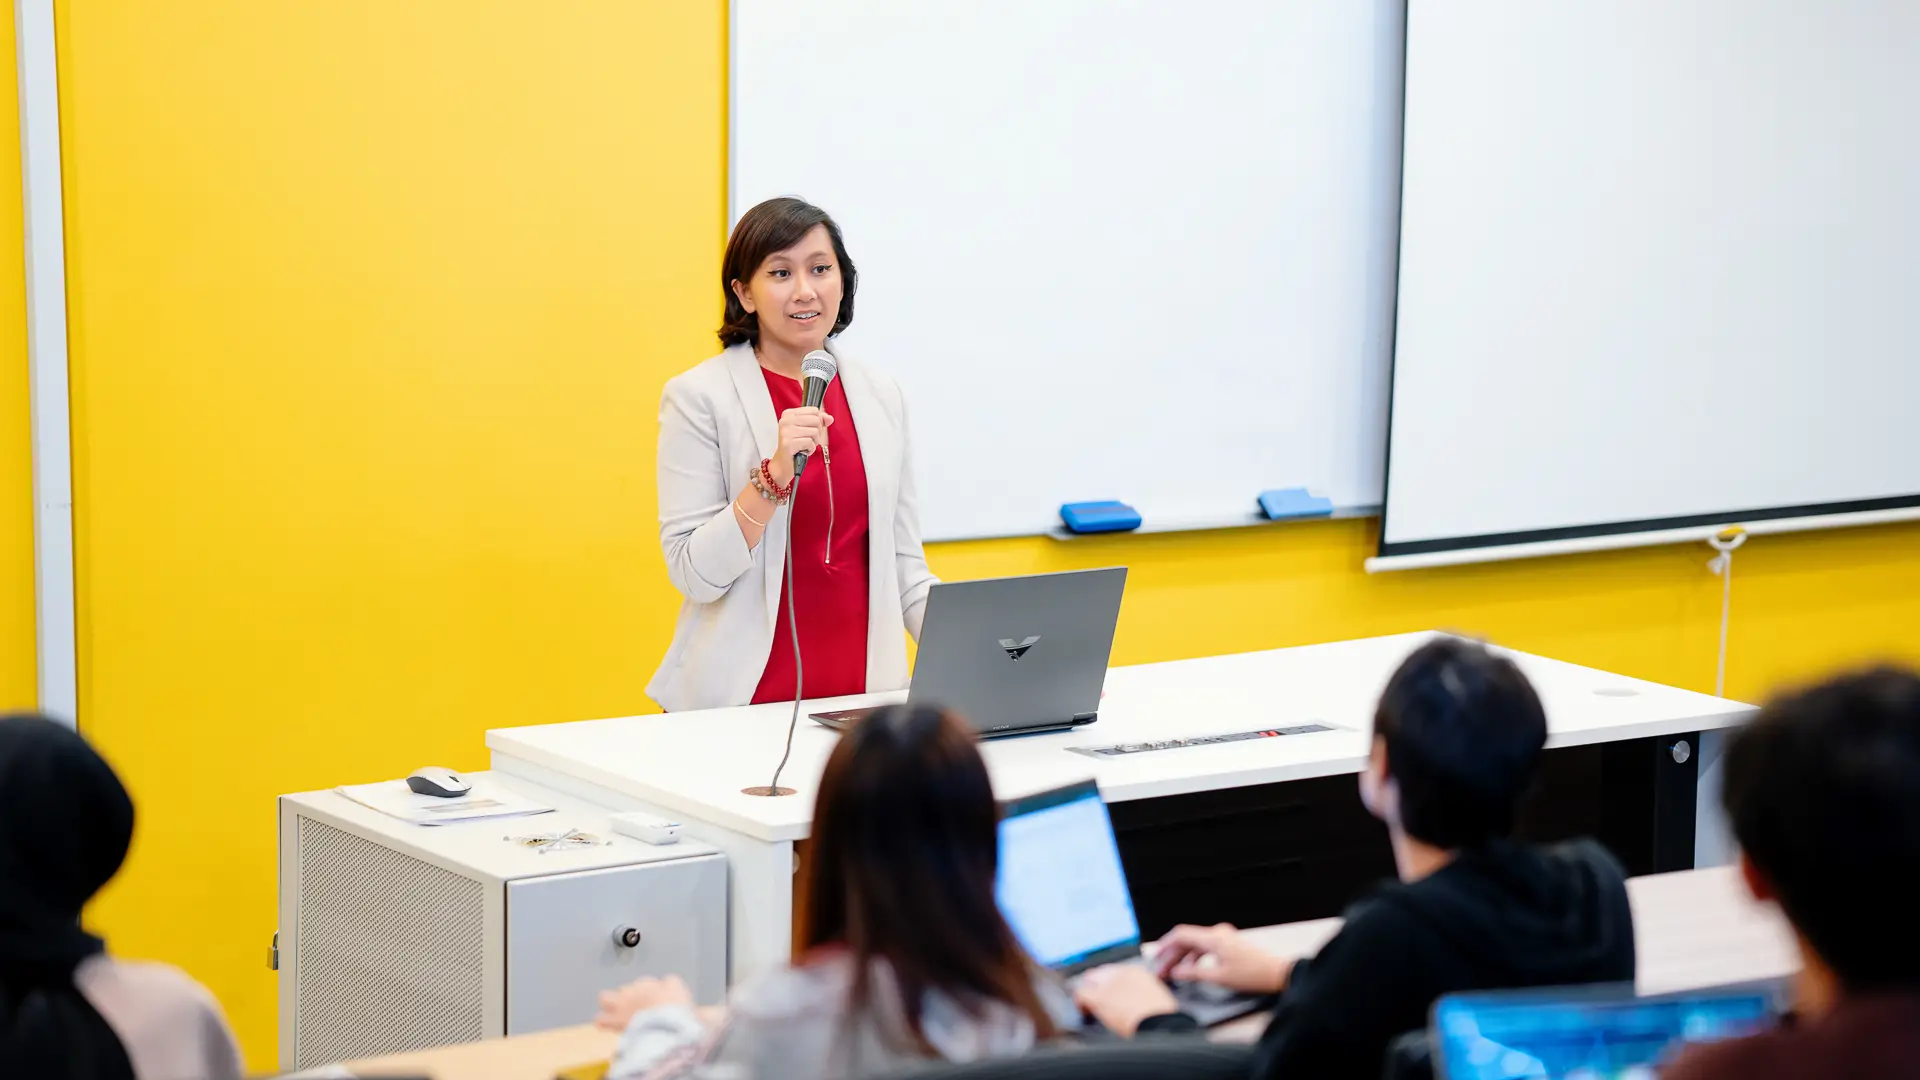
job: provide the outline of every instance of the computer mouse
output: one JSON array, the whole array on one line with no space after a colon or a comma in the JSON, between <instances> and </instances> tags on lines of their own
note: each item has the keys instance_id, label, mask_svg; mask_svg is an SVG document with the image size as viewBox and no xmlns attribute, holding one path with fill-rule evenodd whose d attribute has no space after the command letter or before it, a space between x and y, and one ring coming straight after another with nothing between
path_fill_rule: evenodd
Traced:
<instances>
[{"instance_id":1,"label":"computer mouse","mask_svg":"<svg viewBox=\"0 0 1920 1080\"><path fill-rule=\"evenodd\" d=\"M471 785L454 771L445 767L429 766L417 770L405 779L410 789L419 794L443 798L452 798L466 795L471 789Z\"/></svg>"}]
</instances>

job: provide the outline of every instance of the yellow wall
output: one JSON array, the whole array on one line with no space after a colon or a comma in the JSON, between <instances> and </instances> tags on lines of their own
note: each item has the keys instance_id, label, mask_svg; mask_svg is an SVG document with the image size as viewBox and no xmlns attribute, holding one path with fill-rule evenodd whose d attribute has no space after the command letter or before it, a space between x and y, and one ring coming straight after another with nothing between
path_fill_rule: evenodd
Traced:
<instances>
[{"instance_id":1,"label":"yellow wall","mask_svg":"<svg viewBox=\"0 0 1920 1080\"><path fill-rule=\"evenodd\" d=\"M93 0L59 7L69 223L83 723L129 780L142 814L131 864L93 913L117 950L182 962L227 1003L255 1068L275 1061L273 981L264 961L275 924L274 797L279 793L393 776L426 762L482 767L485 727L636 711L671 612L653 524L652 449L661 373L711 352L723 208L723 6L660 0L329 0L313 2Z\"/></svg>"},{"instance_id":2,"label":"yellow wall","mask_svg":"<svg viewBox=\"0 0 1920 1080\"><path fill-rule=\"evenodd\" d=\"M36 696L32 488L27 365L24 249L17 79L0 79L0 190L0 711L33 707ZM0 32L0 48L8 58L14 55L15 30L10 5Z\"/></svg>"},{"instance_id":3,"label":"yellow wall","mask_svg":"<svg viewBox=\"0 0 1920 1080\"><path fill-rule=\"evenodd\" d=\"M120 952L177 961L215 989L233 1016L255 1068L275 1062L273 981L263 962L274 925L274 794L392 776L425 762L481 767L485 728L645 711L643 685L666 641L676 600L664 578L653 525L653 417L662 380L712 351L724 213L725 0L440 1L97 0L60 6L66 135L84 724L126 774L142 811L133 861L93 914ZM1379 578L1360 573L1371 526L1340 522L1203 535L949 545L931 554L936 571L953 578L1125 562L1134 568L1116 659L1127 663L1441 625L1486 633L1520 647L1694 687L1710 687L1719 595L1702 550L1663 549ZM1740 554L1733 692L1752 696L1776 679L1875 653L1920 657L1920 530L1906 528L1765 539Z\"/></svg>"}]
</instances>

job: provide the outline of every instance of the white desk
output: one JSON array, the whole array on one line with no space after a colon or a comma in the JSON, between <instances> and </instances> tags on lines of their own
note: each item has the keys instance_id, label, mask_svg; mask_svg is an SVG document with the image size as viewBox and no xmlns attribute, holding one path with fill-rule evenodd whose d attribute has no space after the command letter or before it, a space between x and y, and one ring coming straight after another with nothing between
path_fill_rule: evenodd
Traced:
<instances>
[{"instance_id":1,"label":"white desk","mask_svg":"<svg viewBox=\"0 0 1920 1080\"><path fill-rule=\"evenodd\" d=\"M1392 670L1430 634L1414 634L1112 669L1098 722L1078 731L992 741L981 746L1000 798L1013 797L1092 777L1110 803L1358 772L1365 766L1373 707ZM692 835L724 851L731 861L731 967L735 977L790 955L794 842L808 835L815 784L838 736L802 717L783 784L799 789L795 796L772 799L742 795L740 788L767 783L780 754L792 706L763 706L497 730L487 734L494 769L614 807L642 809L679 818ZM1715 730L1740 724L1752 709L1740 703L1514 652L1546 704L1553 748ZM1145 741L1306 723L1332 724L1336 731L1205 747L1184 748L1104 760L1069 752L1068 747ZM806 711L900 700L899 693L814 703Z\"/></svg>"},{"instance_id":2,"label":"white desk","mask_svg":"<svg viewBox=\"0 0 1920 1080\"><path fill-rule=\"evenodd\" d=\"M1638 993L1650 995L1783 978L1798 972L1802 962L1792 930L1776 906L1753 901L1731 866L1640 877L1627 881L1634 923ZM1272 954L1288 957L1313 956L1339 929L1342 921L1336 918L1249 930L1247 936ZM1222 1028L1222 1038L1252 1040L1266 1026L1265 1014Z\"/></svg>"},{"instance_id":3,"label":"white desk","mask_svg":"<svg viewBox=\"0 0 1920 1080\"><path fill-rule=\"evenodd\" d=\"M1798 971L1801 961L1792 930L1776 906L1754 901L1731 866L1632 878L1627 882L1634 923L1637 969L1636 988L1643 996L1786 977ZM1339 929L1343 921L1335 918L1249 930L1247 936L1272 954L1288 957L1313 956Z\"/></svg>"}]
</instances>

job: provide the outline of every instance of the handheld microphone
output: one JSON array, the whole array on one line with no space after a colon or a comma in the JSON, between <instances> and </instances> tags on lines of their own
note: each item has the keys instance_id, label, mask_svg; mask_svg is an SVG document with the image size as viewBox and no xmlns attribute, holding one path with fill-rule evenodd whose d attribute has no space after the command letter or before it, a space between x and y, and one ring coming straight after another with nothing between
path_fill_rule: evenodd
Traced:
<instances>
[{"instance_id":1,"label":"handheld microphone","mask_svg":"<svg viewBox=\"0 0 1920 1080\"><path fill-rule=\"evenodd\" d=\"M804 357L801 366L801 378L804 390L803 407L818 408L822 404L829 385L837 373L837 365L832 355L824 350L814 350ZM807 452L796 453L794 460L794 475L796 479L804 472L804 467L809 456Z\"/></svg>"}]
</instances>

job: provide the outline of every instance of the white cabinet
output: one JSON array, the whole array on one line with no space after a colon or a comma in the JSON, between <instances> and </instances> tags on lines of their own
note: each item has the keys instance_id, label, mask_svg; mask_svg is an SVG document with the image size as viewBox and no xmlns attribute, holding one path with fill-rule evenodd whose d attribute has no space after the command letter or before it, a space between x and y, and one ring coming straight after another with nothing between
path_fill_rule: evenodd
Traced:
<instances>
[{"instance_id":1,"label":"white cabinet","mask_svg":"<svg viewBox=\"0 0 1920 1080\"><path fill-rule=\"evenodd\" d=\"M428 827L406 824L327 791L284 796L279 801L280 891L278 945L281 1067L303 1069L331 1062L589 1022L600 991L644 975L679 974L702 1002L719 1002L726 988L727 865L724 856L693 838L657 847L610 833L604 809L505 777L471 774L557 808L552 814ZM572 829L612 841L606 845L539 852L509 838Z\"/></svg>"}]
</instances>

